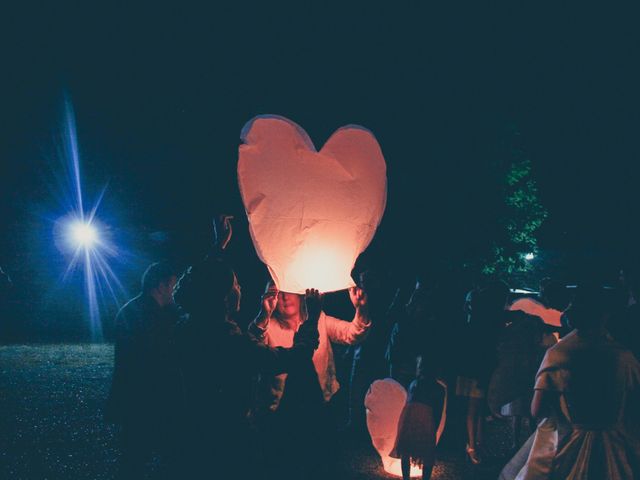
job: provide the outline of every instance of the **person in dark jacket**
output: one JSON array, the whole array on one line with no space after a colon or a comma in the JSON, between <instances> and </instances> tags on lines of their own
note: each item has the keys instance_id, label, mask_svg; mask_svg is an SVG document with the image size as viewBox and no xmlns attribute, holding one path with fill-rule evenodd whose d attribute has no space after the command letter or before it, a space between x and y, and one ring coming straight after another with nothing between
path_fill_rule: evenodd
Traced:
<instances>
[{"instance_id":1,"label":"person in dark jacket","mask_svg":"<svg viewBox=\"0 0 640 480\"><path fill-rule=\"evenodd\" d=\"M385 355L390 334L393 327L393 317L389 316L388 312L392 299L389 292L387 276L378 270L371 269L360 272L358 286L367 294L369 315L372 320L372 326L366 339L360 344L353 346L353 358L351 368L349 390L349 416L348 427L355 438L367 438L366 413L364 403L365 396L373 381L387 377L389 368Z\"/></svg>"},{"instance_id":2,"label":"person in dark jacket","mask_svg":"<svg viewBox=\"0 0 640 480\"><path fill-rule=\"evenodd\" d=\"M466 452L470 462L475 465L481 463L478 447L482 441L482 436L485 400L490 379L497 364L498 344L506 324L505 310L509 293L509 289L505 282L492 282L473 293L472 301L472 311L466 334L462 336L461 342L464 347L461 351L464 355L464 360L456 384L456 394L467 398L467 416L466 420L467 438Z\"/></svg>"},{"instance_id":3,"label":"person in dark jacket","mask_svg":"<svg viewBox=\"0 0 640 480\"><path fill-rule=\"evenodd\" d=\"M243 333L233 319L240 307L241 290L235 273L224 261L211 257L189 269L186 275L180 279L175 295L176 301L186 312L186 317L179 330L178 339L180 362L184 376L186 393L186 423L185 442L188 453L186 478L205 478L216 475L229 475L225 478L250 478L255 474L258 446L253 444L248 415L251 402L252 377L259 372L277 374L287 372L310 362L318 341L317 321L320 314L320 300L317 290L308 290L305 299L311 317L297 332L292 348L276 348L268 347L249 334Z\"/></svg>"},{"instance_id":4,"label":"person in dark jacket","mask_svg":"<svg viewBox=\"0 0 640 480\"><path fill-rule=\"evenodd\" d=\"M106 412L107 419L120 426L120 448L122 453L120 469L120 478L143 478L148 470L147 464L156 453L167 466L161 470L171 476L171 472L177 463L175 444L181 396L181 383L177 366L173 341L179 317L177 309L173 301L173 292L177 277L174 269L167 262L150 264L142 278L142 292L121 308L116 317L116 335L113 379Z\"/></svg>"}]
</instances>

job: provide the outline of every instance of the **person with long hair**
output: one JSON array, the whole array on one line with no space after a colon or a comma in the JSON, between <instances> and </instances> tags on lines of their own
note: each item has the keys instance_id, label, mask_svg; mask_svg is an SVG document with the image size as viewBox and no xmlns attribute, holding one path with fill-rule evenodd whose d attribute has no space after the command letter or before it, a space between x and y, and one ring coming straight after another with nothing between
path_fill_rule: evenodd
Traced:
<instances>
[{"instance_id":1,"label":"person with long hair","mask_svg":"<svg viewBox=\"0 0 640 480\"><path fill-rule=\"evenodd\" d=\"M328 455L330 427L329 402L339 388L331 342L346 344L355 344L365 339L371 324L368 314L366 293L356 287L350 290L350 296L356 312L353 321L349 322L335 318L321 312L318 321L319 345L310 361L302 363L291 373L278 375L262 375L258 382L254 418L265 440L266 460L272 475L282 479L282 445L287 444L287 461L290 466L291 478L307 478L323 476L322 470L327 465L321 461ZM289 347L296 332L306 324L310 314L301 295L278 291L274 284L270 283L262 299L262 308L257 318L249 327L249 331L267 345L273 347Z\"/></svg>"},{"instance_id":2,"label":"person with long hair","mask_svg":"<svg viewBox=\"0 0 640 480\"><path fill-rule=\"evenodd\" d=\"M335 363L331 343L353 345L365 340L371 323L368 313L367 296L361 288L354 287L349 290L350 297L355 309L355 316L351 322L338 319L321 312L318 321L319 345L313 356L313 362L324 401L328 402L340 387L336 378ZM273 283L269 283L263 297L261 311L249 327L249 331L264 343L272 347L285 347L290 345L296 331L309 317L301 295L278 291ZM276 411L285 389L286 374L270 379L270 397L267 401L269 410Z\"/></svg>"}]
</instances>

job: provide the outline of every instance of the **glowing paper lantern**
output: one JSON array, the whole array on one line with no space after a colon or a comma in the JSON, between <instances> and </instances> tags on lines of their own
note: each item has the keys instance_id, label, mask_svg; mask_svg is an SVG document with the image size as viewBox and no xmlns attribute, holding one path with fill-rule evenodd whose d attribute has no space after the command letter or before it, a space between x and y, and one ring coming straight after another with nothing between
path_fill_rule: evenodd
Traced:
<instances>
[{"instance_id":1,"label":"glowing paper lantern","mask_svg":"<svg viewBox=\"0 0 640 480\"><path fill-rule=\"evenodd\" d=\"M407 400L407 392L401 384L389 377L381 380L377 380L372 383L365 397L365 401L367 425L373 445L380 456L385 472L398 477L402 477L401 460L390 456L395 446L400 417ZM444 388L444 401L439 424L436 434L436 444L440 439L446 424L447 386L438 379L438 383ZM411 477L418 477L422 475L422 469L412 464L410 472Z\"/></svg>"},{"instance_id":2,"label":"glowing paper lantern","mask_svg":"<svg viewBox=\"0 0 640 480\"><path fill-rule=\"evenodd\" d=\"M373 446L381 457L383 467L386 472L395 476L402 476L400 459L390 457L396 441L399 419L407 399L407 392L401 384L390 378L385 379L374 381L365 397L366 419ZM421 469L411 466L411 477L421 476Z\"/></svg>"},{"instance_id":3,"label":"glowing paper lantern","mask_svg":"<svg viewBox=\"0 0 640 480\"><path fill-rule=\"evenodd\" d=\"M522 311L527 314L540 317L544 322L546 324L556 327L562 327L562 323L561 319L562 315L561 311L552 308L548 308L540 302L535 299L527 297L524 297L513 302L508 308L510 311Z\"/></svg>"},{"instance_id":4,"label":"glowing paper lantern","mask_svg":"<svg viewBox=\"0 0 640 480\"><path fill-rule=\"evenodd\" d=\"M370 243L383 215L386 202L386 165L379 145L372 133L360 126L348 126L338 129L318 152L305 131L292 121L279 116L258 116L246 124L241 133L242 144L239 149L238 177L241 194L248 217L250 232L259 257L267 265L278 289L293 293L303 293L306 288L316 288L325 293L354 286L350 274L357 257Z\"/></svg>"}]
</instances>

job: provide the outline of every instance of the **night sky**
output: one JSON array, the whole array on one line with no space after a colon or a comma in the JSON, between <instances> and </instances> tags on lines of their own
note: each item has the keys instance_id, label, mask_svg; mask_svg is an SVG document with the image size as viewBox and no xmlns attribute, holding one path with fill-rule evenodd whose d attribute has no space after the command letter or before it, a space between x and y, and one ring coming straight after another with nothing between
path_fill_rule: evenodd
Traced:
<instances>
[{"instance_id":1,"label":"night sky","mask_svg":"<svg viewBox=\"0 0 640 480\"><path fill-rule=\"evenodd\" d=\"M388 163L389 196L387 213L372 248L391 262L410 263L413 259L434 256L444 247L462 248L482 225L476 214L486 193L486 163L507 131L518 130L526 154L532 161L541 201L550 214L538 235L541 251L559 252L618 268L614 263L633 254L639 236L635 229L640 173L638 135L640 105L637 26L632 12L534 5L489 10L457 4L446 8L425 2L337 3L331 6L261 2L209 2L196 5L150 3L133 7L125 2L44 2L40 5L3 7L0 34L2 49L0 152L2 181L0 263L40 314L29 320L36 326L56 322L45 314L65 304L68 312L78 312L70 298L82 297L77 276L61 281L68 259L56 249L52 235L55 220L69 211L69 188L62 146L65 97L75 108L85 202L90 206L107 184L98 214L123 252L113 265L128 292L135 292L137 279L147 263L162 256L179 256L185 263L201 256L210 241L210 218L218 211L236 215L234 244L241 280L251 285L259 264L249 240L235 175L240 129L254 115L271 113L287 116L306 129L318 149L339 126L356 122L374 131Z\"/></svg>"}]
</instances>

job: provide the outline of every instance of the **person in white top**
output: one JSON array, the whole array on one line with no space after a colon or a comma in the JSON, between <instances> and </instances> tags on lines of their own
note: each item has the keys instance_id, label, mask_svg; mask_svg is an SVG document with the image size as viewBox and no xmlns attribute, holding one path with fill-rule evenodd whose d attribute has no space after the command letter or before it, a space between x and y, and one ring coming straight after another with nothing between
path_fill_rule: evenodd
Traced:
<instances>
[{"instance_id":1,"label":"person in white top","mask_svg":"<svg viewBox=\"0 0 640 480\"><path fill-rule=\"evenodd\" d=\"M361 289L353 286L349 292L352 303L355 309L355 315L352 321L346 321L321 313L318 323L319 337L319 345L313 356L313 362L323 396L327 403L340 387L336 377L335 364L331 342L350 345L362 342L367 336L371 323L368 313L366 293ZM262 308L256 319L249 325L249 332L270 347L286 347L292 345L294 334L306 318L306 312L300 295L284 292L278 292L274 284L270 283L262 299ZM270 381L270 397L267 408L273 412L277 409L284 392L287 375L283 374L270 379L262 379L262 382Z\"/></svg>"},{"instance_id":2,"label":"person in white top","mask_svg":"<svg viewBox=\"0 0 640 480\"><path fill-rule=\"evenodd\" d=\"M371 326L367 305L367 297L361 289L355 288L350 290L350 296L355 309L355 316L351 322L338 319L321 312L318 321L319 344L310 362L301 362L298 367L280 375L261 375L257 386L255 407L252 412L253 421L257 428L264 451L266 478L294 479L330 478L325 459L332 456L330 400L339 388L331 342L346 344L355 344L364 340ZM308 319L305 304L300 295L277 291L274 285L269 285L262 299L262 309L255 321L249 326L249 332L270 347L291 345L296 331Z\"/></svg>"}]
</instances>

